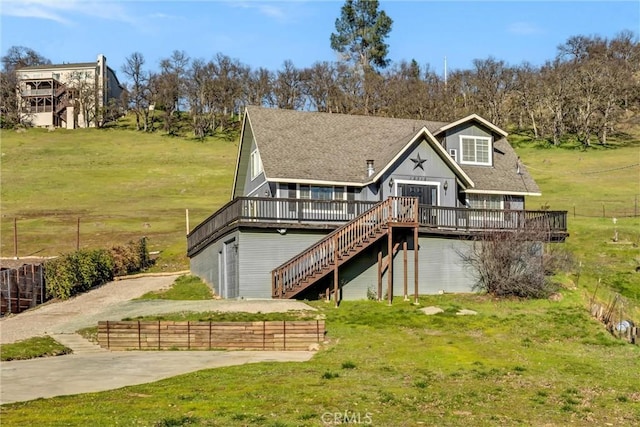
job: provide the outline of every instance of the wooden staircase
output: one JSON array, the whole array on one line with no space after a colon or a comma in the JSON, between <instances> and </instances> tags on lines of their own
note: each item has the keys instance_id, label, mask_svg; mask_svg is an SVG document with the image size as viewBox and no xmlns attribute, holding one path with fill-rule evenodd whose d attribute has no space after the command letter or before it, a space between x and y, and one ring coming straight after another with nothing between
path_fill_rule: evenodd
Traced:
<instances>
[{"instance_id":1,"label":"wooden staircase","mask_svg":"<svg viewBox=\"0 0 640 427\"><path fill-rule=\"evenodd\" d=\"M337 229L318 242L281 265L272 271L272 298L287 299L294 298L302 292L308 289L330 273L334 272L334 293L338 288L337 283L338 268L355 257L378 240L389 233L393 226L418 227L418 199L407 197L391 197L377 204L367 211Z\"/></svg>"}]
</instances>

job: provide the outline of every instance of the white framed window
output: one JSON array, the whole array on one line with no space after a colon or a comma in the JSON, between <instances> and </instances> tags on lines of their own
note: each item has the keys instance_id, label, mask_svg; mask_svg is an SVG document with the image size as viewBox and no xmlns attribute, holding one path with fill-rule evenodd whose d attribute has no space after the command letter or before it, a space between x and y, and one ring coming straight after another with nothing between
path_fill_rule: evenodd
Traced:
<instances>
[{"instance_id":1,"label":"white framed window","mask_svg":"<svg viewBox=\"0 0 640 427\"><path fill-rule=\"evenodd\" d=\"M458 161L457 154L457 149L449 149L449 153L451 158L456 162Z\"/></svg>"},{"instance_id":2,"label":"white framed window","mask_svg":"<svg viewBox=\"0 0 640 427\"><path fill-rule=\"evenodd\" d=\"M478 194L476 195L469 195L467 201L470 208L479 209L489 209L500 210L504 208L504 199L502 195L484 195Z\"/></svg>"},{"instance_id":3,"label":"white framed window","mask_svg":"<svg viewBox=\"0 0 640 427\"><path fill-rule=\"evenodd\" d=\"M467 136L460 136L461 158L461 163L467 164L486 165L491 166L491 138L487 137Z\"/></svg>"},{"instance_id":4,"label":"white framed window","mask_svg":"<svg viewBox=\"0 0 640 427\"><path fill-rule=\"evenodd\" d=\"M256 148L251 154L250 158L251 180L253 180L259 176L263 171L263 167L261 159L258 151Z\"/></svg>"}]
</instances>

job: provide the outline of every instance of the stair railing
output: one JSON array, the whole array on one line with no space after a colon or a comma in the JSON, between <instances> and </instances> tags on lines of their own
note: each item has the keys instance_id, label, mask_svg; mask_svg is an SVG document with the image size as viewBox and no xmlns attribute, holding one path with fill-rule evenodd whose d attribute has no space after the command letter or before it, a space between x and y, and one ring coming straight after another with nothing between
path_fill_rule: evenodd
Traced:
<instances>
[{"instance_id":1,"label":"stair railing","mask_svg":"<svg viewBox=\"0 0 640 427\"><path fill-rule=\"evenodd\" d=\"M304 289L299 285L302 281L330 267L339 265L341 259L359 245L367 245L369 240L377 237L391 223L418 223L418 199L407 197L391 197L375 205L369 210L335 230L313 245L292 258L272 271L273 297L280 298L294 291L300 291ZM308 282L307 286L313 284Z\"/></svg>"}]
</instances>

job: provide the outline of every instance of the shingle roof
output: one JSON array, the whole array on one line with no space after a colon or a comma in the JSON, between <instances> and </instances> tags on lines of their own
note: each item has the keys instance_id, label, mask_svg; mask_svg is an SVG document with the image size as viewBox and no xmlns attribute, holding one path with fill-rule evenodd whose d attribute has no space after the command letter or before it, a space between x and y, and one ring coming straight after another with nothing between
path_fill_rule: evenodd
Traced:
<instances>
[{"instance_id":1,"label":"shingle roof","mask_svg":"<svg viewBox=\"0 0 640 427\"><path fill-rule=\"evenodd\" d=\"M249 106L247 110L249 119L260 154L267 177L271 180L276 179L296 181L307 180L359 183L367 183L366 160L374 160L374 166L377 172L388 164L394 157L422 127L435 132L443 123L417 120L384 118L379 117L281 110Z\"/></svg>"},{"instance_id":2,"label":"shingle roof","mask_svg":"<svg viewBox=\"0 0 640 427\"><path fill-rule=\"evenodd\" d=\"M393 159L424 126L434 135L449 123L431 121L286 110L249 106L247 110L248 117L262 161L267 179L293 182L307 180L311 181L340 182L365 185L371 178L366 174L366 160L373 160L376 173L387 166ZM462 170L469 176L475 185L472 191L493 191L507 193L540 193L539 188L522 163L517 174L518 156L504 137L494 141L494 162L492 167L461 165Z\"/></svg>"},{"instance_id":3,"label":"shingle roof","mask_svg":"<svg viewBox=\"0 0 640 427\"><path fill-rule=\"evenodd\" d=\"M85 63L76 63L54 64L43 65L24 67L17 69L17 71L21 71L44 70L51 69L74 68L83 68L96 67L96 62L89 62Z\"/></svg>"},{"instance_id":4,"label":"shingle roof","mask_svg":"<svg viewBox=\"0 0 640 427\"><path fill-rule=\"evenodd\" d=\"M506 138L502 138L494 141L493 167L461 165L462 168L469 176L473 181L475 185L472 191L494 191L504 193L517 193L540 194L540 189L526 169L524 165L518 161L518 157Z\"/></svg>"}]
</instances>

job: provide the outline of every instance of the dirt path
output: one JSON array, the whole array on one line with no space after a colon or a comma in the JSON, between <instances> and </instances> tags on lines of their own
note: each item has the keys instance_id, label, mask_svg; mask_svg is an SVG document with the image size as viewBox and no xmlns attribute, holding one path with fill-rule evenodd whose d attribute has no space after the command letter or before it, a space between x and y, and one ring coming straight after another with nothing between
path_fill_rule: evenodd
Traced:
<instances>
[{"instance_id":1,"label":"dirt path","mask_svg":"<svg viewBox=\"0 0 640 427\"><path fill-rule=\"evenodd\" d=\"M159 300L132 300L148 292L169 288L180 274L156 277L152 276L111 282L99 288L64 301L47 303L32 310L0 319L0 344L10 343L36 336L71 333L85 327L94 326L101 320L121 320L127 317L185 311L201 312L206 311L280 312L294 310L315 310L302 302L285 300L238 300L177 301Z\"/></svg>"}]
</instances>

